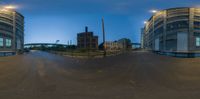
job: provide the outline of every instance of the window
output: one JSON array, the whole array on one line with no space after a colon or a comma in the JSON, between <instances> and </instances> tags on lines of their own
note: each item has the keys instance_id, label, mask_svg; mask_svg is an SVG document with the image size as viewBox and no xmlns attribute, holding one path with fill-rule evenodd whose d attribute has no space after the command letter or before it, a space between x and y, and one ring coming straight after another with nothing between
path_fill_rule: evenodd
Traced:
<instances>
[{"instance_id":1,"label":"window","mask_svg":"<svg viewBox=\"0 0 200 99\"><path fill-rule=\"evenodd\" d=\"M195 21L194 24L194 29L196 30L200 30L200 22Z\"/></svg>"},{"instance_id":2,"label":"window","mask_svg":"<svg viewBox=\"0 0 200 99\"><path fill-rule=\"evenodd\" d=\"M11 39L6 39L6 47L11 47Z\"/></svg>"},{"instance_id":3,"label":"window","mask_svg":"<svg viewBox=\"0 0 200 99\"><path fill-rule=\"evenodd\" d=\"M196 37L196 46L199 47L200 47L200 37Z\"/></svg>"},{"instance_id":4,"label":"window","mask_svg":"<svg viewBox=\"0 0 200 99\"><path fill-rule=\"evenodd\" d=\"M0 47L3 47L3 38L0 38Z\"/></svg>"},{"instance_id":5,"label":"window","mask_svg":"<svg viewBox=\"0 0 200 99\"><path fill-rule=\"evenodd\" d=\"M167 31L169 31L179 29L188 29L189 25L189 22L187 21L179 21L175 22L167 24Z\"/></svg>"}]
</instances>

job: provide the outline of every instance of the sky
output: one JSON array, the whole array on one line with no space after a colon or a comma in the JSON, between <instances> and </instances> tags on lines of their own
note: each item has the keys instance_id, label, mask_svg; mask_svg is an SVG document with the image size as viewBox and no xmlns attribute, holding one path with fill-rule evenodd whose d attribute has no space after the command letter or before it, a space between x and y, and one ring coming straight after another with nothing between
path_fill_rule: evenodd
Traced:
<instances>
[{"instance_id":1,"label":"sky","mask_svg":"<svg viewBox=\"0 0 200 99\"><path fill-rule=\"evenodd\" d=\"M76 45L76 39L77 33L85 31L85 26L89 26L89 31L93 31L95 35L99 35L99 43L103 42L102 41L102 35L101 18L104 17L105 23L106 41L112 41L117 40L121 38L127 38L131 39L131 41L135 43L140 42L140 35L141 29L144 25L144 21L149 19L152 14L149 11L154 9L159 10L176 7L200 7L200 0L1 0L0 3L2 5L17 5L18 7L16 10L22 14L25 18L25 43L54 43L59 39L61 44L66 44L70 39Z\"/></svg>"}]
</instances>

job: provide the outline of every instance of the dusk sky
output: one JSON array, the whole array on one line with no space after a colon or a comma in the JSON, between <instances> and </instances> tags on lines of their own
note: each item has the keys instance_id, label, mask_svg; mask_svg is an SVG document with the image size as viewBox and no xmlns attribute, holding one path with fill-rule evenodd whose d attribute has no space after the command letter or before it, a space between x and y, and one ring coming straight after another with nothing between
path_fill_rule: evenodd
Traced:
<instances>
[{"instance_id":1,"label":"dusk sky","mask_svg":"<svg viewBox=\"0 0 200 99\"><path fill-rule=\"evenodd\" d=\"M132 40L132 42L140 42L140 29L144 26L143 22L146 20L152 15L148 10L154 9L158 9L158 10L170 8L175 7L200 7L200 0L2 0L1 3L3 5L14 4L20 7L16 10L25 16L25 43L55 43L56 40L60 40L60 43L67 44L68 40L72 40L76 44L76 37L78 32L83 32L85 26L89 26L89 31L93 31L95 35L99 35L99 42L102 42L101 18L102 16L105 18L106 40L108 41L117 40L121 38L128 38Z\"/></svg>"}]
</instances>

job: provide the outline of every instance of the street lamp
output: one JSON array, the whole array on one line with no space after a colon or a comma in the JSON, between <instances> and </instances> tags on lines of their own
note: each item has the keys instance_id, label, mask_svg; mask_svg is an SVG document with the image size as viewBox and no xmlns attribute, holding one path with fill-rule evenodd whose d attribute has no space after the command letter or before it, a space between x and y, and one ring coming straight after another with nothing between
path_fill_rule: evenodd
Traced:
<instances>
[{"instance_id":1,"label":"street lamp","mask_svg":"<svg viewBox=\"0 0 200 99\"><path fill-rule=\"evenodd\" d=\"M157 13L159 11L157 10L152 10L149 12L153 13Z\"/></svg>"},{"instance_id":2,"label":"street lamp","mask_svg":"<svg viewBox=\"0 0 200 99\"><path fill-rule=\"evenodd\" d=\"M7 12L8 11L12 11L18 8L18 6L14 5L6 5L4 6L0 6L1 11L0 9L0 11Z\"/></svg>"},{"instance_id":3,"label":"street lamp","mask_svg":"<svg viewBox=\"0 0 200 99\"><path fill-rule=\"evenodd\" d=\"M15 5L8 5L3 7L6 9L12 9L12 10L17 8L17 6Z\"/></svg>"}]
</instances>

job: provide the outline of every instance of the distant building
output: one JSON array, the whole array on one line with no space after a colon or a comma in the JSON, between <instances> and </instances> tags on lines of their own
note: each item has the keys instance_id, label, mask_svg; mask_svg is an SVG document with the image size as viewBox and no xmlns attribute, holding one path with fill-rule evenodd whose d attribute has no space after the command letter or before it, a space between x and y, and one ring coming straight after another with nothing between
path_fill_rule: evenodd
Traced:
<instances>
[{"instance_id":1,"label":"distant building","mask_svg":"<svg viewBox=\"0 0 200 99\"><path fill-rule=\"evenodd\" d=\"M139 43L132 43L132 49L140 49L141 48L141 44Z\"/></svg>"},{"instance_id":2,"label":"distant building","mask_svg":"<svg viewBox=\"0 0 200 99\"><path fill-rule=\"evenodd\" d=\"M106 41L105 43L105 47L106 51L111 51L124 50L128 50L132 48L131 42L132 41L126 38L122 38L124 39L121 39L117 41ZM103 43L99 45L99 49L103 50Z\"/></svg>"},{"instance_id":3,"label":"distant building","mask_svg":"<svg viewBox=\"0 0 200 99\"><path fill-rule=\"evenodd\" d=\"M117 41L122 49L127 50L131 49L132 47L131 40L126 38L123 38Z\"/></svg>"},{"instance_id":4,"label":"distant building","mask_svg":"<svg viewBox=\"0 0 200 99\"><path fill-rule=\"evenodd\" d=\"M16 54L17 51L22 50L23 50L24 46L24 16L17 12L13 10L9 9L3 9L3 7L0 11L0 56L4 56Z\"/></svg>"},{"instance_id":5,"label":"distant building","mask_svg":"<svg viewBox=\"0 0 200 99\"><path fill-rule=\"evenodd\" d=\"M105 44L105 49L108 51L114 51L122 49L122 46L124 45L120 45L117 41L106 41Z\"/></svg>"},{"instance_id":6,"label":"distant building","mask_svg":"<svg viewBox=\"0 0 200 99\"><path fill-rule=\"evenodd\" d=\"M80 49L98 49L98 36L94 36L93 33L94 32L88 32L88 27L85 27L85 32L79 33L77 35L77 44L78 42L77 47Z\"/></svg>"}]
</instances>

